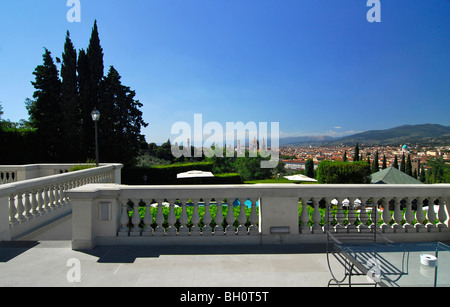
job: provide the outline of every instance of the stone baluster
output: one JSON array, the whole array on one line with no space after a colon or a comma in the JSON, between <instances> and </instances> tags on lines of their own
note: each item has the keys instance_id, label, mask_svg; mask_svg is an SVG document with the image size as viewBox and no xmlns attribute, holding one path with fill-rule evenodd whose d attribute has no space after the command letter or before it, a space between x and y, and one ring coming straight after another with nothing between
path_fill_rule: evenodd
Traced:
<instances>
[{"instance_id":1,"label":"stone baluster","mask_svg":"<svg viewBox=\"0 0 450 307\"><path fill-rule=\"evenodd\" d=\"M31 212L32 207L31 205L30 198L30 194L27 190L24 194L24 214L26 219L28 220L33 219L33 216Z\"/></svg>"},{"instance_id":2,"label":"stone baluster","mask_svg":"<svg viewBox=\"0 0 450 307\"><path fill-rule=\"evenodd\" d=\"M187 201L187 199L180 199L182 210L179 220L180 224L181 224L179 229L178 234L182 236L186 236L189 235L189 230L187 226L188 222L189 222L188 218L186 205Z\"/></svg>"},{"instance_id":3,"label":"stone baluster","mask_svg":"<svg viewBox=\"0 0 450 307\"><path fill-rule=\"evenodd\" d=\"M31 200L31 211L32 215L36 217L40 216L39 206L37 198L37 190L32 190L30 194Z\"/></svg>"},{"instance_id":4,"label":"stone baluster","mask_svg":"<svg viewBox=\"0 0 450 307\"><path fill-rule=\"evenodd\" d=\"M222 224L224 221L222 209L222 201L218 200L220 201L216 201L217 211L216 210L215 221L216 225L214 231L214 236L223 236L224 234L224 229L222 225Z\"/></svg>"},{"instance_id":5,"label":"stone baluster","mask_svg":"<svg viewBox=\"0 0 450 307\"><path fill-rule=\"evenodd\" d=\"M423 210L423 198L417 197L416 199L417 203L416 218L417 222L415 225L416 230L419 232L426 232L427 230L424 224L425 218L425 216Z\"/></svg>"},{"instance_id":6,"label":"stone baluster","mask_svg":"<svg viewBox=\"0 0 450 307\"><path fill-rule=\"evenodd\" d=\"M229 198L231 197L227 198L228 210L226 218L227 226L225 230L225 234L228 235L235 235L236 233L236 231L234 225L235 220L234 211L233 198Z\"/></svg>"},{"instance_id":7,"label":"stone baluster","mask_svg":"<svg viewBox=\"0 0 450 307\"><path fill-rule=\"evenodd\" d=\"M61 197L61 203L63 207L69 205L69 202L65 192L67 191L68 187L68 182L65 182L61 183L60 191Z\"/></svg>"},{"instance_id":8,"label":"stone baluster","mask_svg":"<svg viewBox=\"0 0 450 307\"><path fill-rule=\"evenodd\" d=\"M121 203L122 211L120 221L121 227L119 231L118 236L128 236L129 234L129 226L128 228L129 220L130 220L129 217L127 200L126 200Z\"/></svg>"},{"instance_id":9,"label":"stone baluster","mask_svg":"<svg viewBox=\"0 0 450 307\"><path fill-rule=\"evenodd\" d=\"M51 202L49 194L50 192L49 187L44 187L43 191L44 199L44 209L48 212L52 211L51 204Z\"/></svg>"},{"instance_id":10,"label":"stone baluster","mask_svg":"<svg viewBox=\"0 0 450 307\"><path fill-rule=\"evenodd\" d=\"M378 211L379 204L379 200L378 200L375 198L371 198L371 201L372 209L370 217L371 219L371 223L370 228L372 232L378 231L380 227L379 227L378 223L380 219L380 215Z\"/></svg>"},{"instance_id":11,"label":"stone baluster","mask_svg":"<svg viewBox=\"0 0 450 307\"><path fill-rule=\"evenodd\" d=\"M321 215L319 209L320 198L318 202L316 199L312 198L311 197L311 201L313 205L314 211L312 217L313 222L312 229L312 233L323 233L322 226L320 225L321 219Z\"/></svg>"},{"instance_id":12,"label":"stone baluster","mask_svg":"<svg viewBox=\"0 0 450 307\"><path fill-rule=\"evenodd\" d=\"M57 208L55 201L56 200L55 195L55 191L53 186L51 186L48 188L49 194L49 205L52 210L56 210Z\"/></svg>"},{"instance_id":13,"label":"stone baluster","mask_svg":"<svg viewBox=\"0 0 450 307\"><path fill-rule=\"evenodd\" d=\"M323 198L323 200L325 203L325 207L326 209L324 215L324 222L325 220L324 230L329 231L333 230L332 226L331 226L333 219L333 215L331 211L332 209L332 203L327 200L329 199Z\"/></svg>"},{"instance_id":14,"label":"stone baluster","mask_svg":"<svg viewBox=\"0 0 450 307\"><path fill-rule=\"evenodd\" d=\"M139 212L139 201L140 200L137 199L133 200L134 205L133 206L133 213L131 221L133 225L133 227L130 232L130 236L140 236L141 232L141 228L139 226L141 219Z\"/></svg>"},{"instance_id":15,"label":"stone baluster","mask_svg":"<svg viewBox=\"0 0 450 307\"><path fill-rule=\"evenodd\" d=\"M193 213L191 219L192 226L190 231L190 235L195 236L199 236L200 234L200 227L197 225L200 223L199 210L198 212L199 199L192 199L193 207Z\"/></svg>"},{"instance_id":16,"label":"stone baluster","mask_svg":"<svg viewBox=\"0 0 450 307\"><path fill-rule=\"evenodd\" d=\"M300 228L300 232L303 233L311 233L311 230L309 225L308 224L310 220L309 214L307 209L309 200L305 197L303 197L302 200L302 211L300 217L301 224Z\"/></svg>"},{"instance_id":17,"label":"stone baluster","mask_svg":"<svg viewBox=\"0 0 450 307\"><path fill-rule=\"evenodd\" d=\"M390 224L392 217L389 210L390 205L390 201L385 201L387 200L383 198L379 201L381 201L383 209L382 217L383 223L381 226L382 230L386 233L393 232L393 229Z\"/></svg>"},{"instance_id":18,"label":"stone baluster","mask_svg":"<svg viewBox=\"0 0 450 307\"><path fill-rule=\"evenodd\" d=\"M205 212L203 218L204 227L203 227L202 231L202 235L205 236L211 236L212 234L212 230L211 226L212 218L210 210L210 199L206 199L205 203L204 201L205 208Z\"/></svg>"},{"instance_id":19,"label":"stone baluster","mask_svg":"<svg viewBox=\"0 0 450 307\"><path fill-rule=\"evenodd\" d=\"M368 223L369 219L366 208L368 199L365 197L358 197L359 201L360 199L360 204L359 221L361 222L359 226L358 224L358 231L361 232L368 232L369 228Z\"/></svg>"},{"instance_id":20,"label":"stone baluster","mask_svg":"<svg viewBox=\"0 0 450 307\"><path fill-rule=\"evenodd\" d=\"M405 212L405 218L406 222L404 225L405 232L416 232L416 229L415 229L413 224L412 224L414 220L414 214L412 208L412 203L413 199L408 198L410 197L404 197L406 209Z\"/></svg>"},{"instance_id":21,"label":"stone baluster","mask_svg":"<svg viewBox=\"0 0 450 307\"><path fill-rule=\"evenodd\" d=\"M337 202L337 209L336 218L337 224L335 227L335 231L338 232L347 232L347 231L346 227L342 224L345 222L345 216L343 210L343 203L344 199L342 198L336 198Z\"/></svg>"},{"instance_id":22,"label":"stone baluster","mask_svg":"<svg viewBox=\"0 0 450 307\"><path fill-rule=\"evenodd\" d=\"M55 187L55 204L57 208L61 208L63 206L62 201L61 185L59 184L58 183Z\"/></svg>"},{"instance_id":23,"label":"stone baluster","mask_svg":"<svg viewBox=\"0 0 450 307\"><path fill-rule=\"evenodd\" d=\"M249 235L255 235L259 234L259 228L257 225L257 224L259 221L259 219L257 211L257 201L259 200L251 198L253 199L250 199L251 203L251 212L250 217L249 219L251 224L249 228Z\"/></svg>"},{"instance_id":24,"label":"stone baluster","mask_svg":"<svg viewBox=\"0 0 450 307\"><path fill-rule=\"evenodd\" d=\"M248 234L248 230L246 226L244 225L247 223L246 208L246 204L245 206L246 199L239 199L240 205L240 209L239 213L238 218L239 225L237 231L238 235L246 235Z\"/></svg>"},{"instance_id":25,"label":"stone baluster","mask_svg":"<svg viewBox=\"0 0 450 307\"><path fill-rule=\"evenodd\" d=\"M12 193L9 197L9 221L12 226L13 226L19 223L19 221L16 217L16 215L18 212L16 208L15 201L15 195L13 194Z\"/></svg>"},{"instance_id":26,"label":"stone baluster","mask_svg":"<svg viewBox=\"0 0 450 307\"><path fill-rule=\"evenodd\" d=\"M153 217L151 211L151 203L152 203L149 199L145 205L145 215L143 221L145 227L142 233L142 236L152 236L153 234L153 226L152 228L153 221Z\"/></svg>"},{"instance_id":27,"label":"stone baluster","mask_svg":"<svg viewBox=\"0 0 450 307\"><path fill-rule=\"evenodd\" d=\"M44 201L43 196L43 190L45 189L40 188L37 190L37 194L38 210L40 214L40 215L44 215L47 211L46 210Z\"/></svg>"},{"instance_id":28,"label":"stone baluster","mask_svg":"<svg viewBox=\"0 0 450 307\"><path fill-rule=\"evenodd\" d=\"M426 228L427 228L429 232L437 232L440 230L436 227L435 223L437 218L435 213L434 206L435 205L434 201L430 198L428 201L428 208L427 217L428 223L426 224Z\"/></svg>"},{"instance_id":29,"label":"stone baluster","mask_svg":"<svg viewBox=\"0 0 450 307\"><path fill-rule=\"evenodd\" d=\"M168 226L167 230L166 231L166 235L171 236L173 236L177 234L177 230L175 224L176 224L175 205L176 201L175 199L171 199L170 201L169 199L169 212L167 220Z\"/></svg>"},{"instance_id":30,"label":"stone baluster","mask_svg":"<svg viewBox=\"0 0 450 307\"><path fill-rule=\"evenodd\" d=\"M450 228L450 197L446 197L444 200L445 205L443 209L444 209L444 212L446 212L447 218L444 223L447 227L449 230Z\"/></svg>"},{"instance_id":31,"label":"stone baluster","mask_svg":"<svg viewBox=\"0 0 450 307\"><path fill-rule=\"evenodd\" d=\"M347 217L348 223L347 228L348 232L357 232L358 230L357 226L355 224L357 220L357 218L355 210L355 203L356 199L354 198L348 198L348 212Z\"/></svg>"},{"instance_id":32,"label":"stone baluster","mask_svg":"<svg viewBox=\"0 0 450 307\"><path fill-rule=\"evenodd\" d=\"M398 201L398 199L394 197L393 199L392 197L392 202L394 205L394 212L393 217L395 222L393 226L394 231L397 233L401 233L405 232L405 230L401 223L402 223L403 219L403 217L401 209L400 210L401 205L401 201Z\"/></svg>"},{"instance_id":33,"label":"stone baluster","mask_svg":"<svg viewBox=\"0 0 450 307\"><path fill-rule=\"evenodd\" d=\"M439 203L439 207L438 216L439 222L437 226L441 232L446 231L448 231L448 227L445 223L448 217L445 211L445 206L444 202L442 198L440 198L438 199Z\"/></svg>"},{"instance_id":34,"label":"stone baluster","mask_svg":"<svg viewBox=\"0 0 450 307\"><path fill-rule=\"evenodd\" d=\"M157 213L155 219L156 227L154 232L155 236L164 236L165 234L165 230L163 226L164 221L163 208L164 204L164 200L160 199L162 200L157 200Z\"/></svg>"},{"instance_id":35,"label":"stone baluster","mask_svg":"<svg viewBox=\"0 0 450 307\"><path fill-rule=\"evenodd\" d=\"M24 222L26 219L24 215L23 215L25 210L23 202L23 197L22 193L18 193L17 196L17 219L19 222L20 223Z\"/></svg>"}]
</instances>

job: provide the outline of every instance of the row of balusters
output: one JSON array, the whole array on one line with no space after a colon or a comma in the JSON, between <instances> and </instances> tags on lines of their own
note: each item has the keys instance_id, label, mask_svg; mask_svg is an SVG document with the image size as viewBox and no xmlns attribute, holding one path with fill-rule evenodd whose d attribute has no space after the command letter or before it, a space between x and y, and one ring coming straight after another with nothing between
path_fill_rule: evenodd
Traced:
<instances>
[{"instance_id":1,"label":"row of balusters","mask_svg":"<svg viewBox=\"0 0 450 307\"><path fill-rule=\"evenodd\" d=\"M29 189L16 191L9 196L9 215L10 226L13 227L18 224L23 223L35 218L46 214L50 212L66 206L70 204L70 199L66 197L64 192L67 190L91 183L102 183L109 182L112 178L110 172L74 179L69 181L59 182L43 186L37 186Z\"/></svg>"},{"instance_id":2,"label":"row of balusters","mask_svg":"<svg viewBox=\"0 0 450 307\"><path fill-rule=\"evenodd\" d=\"M0 174L0 184L5 184L9 183L14 182L18 179L17 178L16 172L12 171L1 171Z\"/></svg>"},{"instance_id":3,"label":"row of balusters","mask_svg":"<svg viewBox=\"0 0 450 307\"><path fill-rule=\"evenodd\" d=\"M299 233L323 233L328 219L328 211L322 216L319 209L322 205L336 207L336 214L332 213L333 229L337 232L363 232L368 231L373 227L378 227L384 232L431 232L448 231L448 227L445 223L447 219L447 214L445 210L445 202L440 198L434 200L423 198L406 198L378 199L362 198L337 198L327 203L325 199L304 198L305 201L299 203L302 208L299 218ZM247 217L245 211L245 200L240 200L240 209L238 219L239 226L237 228L232 225L236 223L233 207L233 202L222 202L220 206L214 201L195 200L191 202L175 200L170 201L164 200L156 201L128 200L121 200L122 205L121 226L118 235L125 236L201 235L224 235L228 234L253 235L259 233L257 201L251 199L251 215ZM211 227L212 218L209 208L212 203L217 209L214 222L215 228ZM205 205L205 214L201 219L198 210L199 204ZM175 206L179 206L183 209L178 220L175 214ZM192 206L193 210L191 219L188 218L187 209L189 202ZM152 204L157 206L157 214L152 217L151 208ZM169 206L169 214L165 217L163 213L163 206ZM145 207L145 215L142 219L138 207ZM314 209L311 218L307 209L311 205ZM223 217L222 208L228 209L225 220ZM424 206L428 206L427 214L423 211ZM434 209L435 205L439 208L436 213ZM382 224L378 225L381 217ZM371 210L372 206L378 210ZM249 228L244 225L250 223ZM228 225L223 228L224 222ZM391 216L390 210L394 210Z\"/></svg>"},{"instance_id":4,"label":"row of balusters","mask_svg":"<svg viewBox=\"0 0 450 307\"><path fill-rule=\"evenodd\" d=\"M431 232L448 231L449 229L446 223L448 217L445 208L447 198L445 201L441 198L433 199L422 198L418 197L414 198L384 198L378 199L366 197L359 198L338 198L327 202L325 199L304 198L307 200L302 203L302 212L300 216L300 233L322 233L325 227L332 227L335 232L364 232L374 227L380 228L384 233L421 232ZM319 206L328 206L328 210L326 210L324 216L320 215ZM307 210L308 205L314 207L314 212L311 219ZM428 208L426 215L424 212L426 205ZM332 207L336 208L333 215ZM438 206L437 212L433 209ZM381 220L381 225L377 224ZM394 211L392 215L390 211Z\"/></svg>"},{"instance_id":5,"label":"row of balusters","mask_svg":"<svg viewBox=\"0 0 450 307\"><path fill-rule=\"evenodd\" d=\"M122 210L120 222L121 226L117 236L185 236L189 235L194 236L202 236L245 235L254 235L259 234L259 213L257 204L257 200L244 199L240 199L238 204L239 212L237 220L234 213L234 204L237 201L221 201L196 199L188 200L154 200L145 202L137 199L131 200L126 199L121 201ZM250 215L247 217L246 208L246 202L251 204ZM175 206L181 207L181 212L178 219L175 212ZM200 217L199 210L199 206L204 206L204 215ZM139 208L145 208L145 213L143 218L141 218ZM192 214L189 220L188 213L188 207L192 207ZM169 211L166 215L163 212L163 207L168 207ZM152 215L152 206L156 206L156 214ZM215 214L214 221L211 213L211 209ZM234 224L238 224L236 228Z\"/></svg>"}]
</instances>

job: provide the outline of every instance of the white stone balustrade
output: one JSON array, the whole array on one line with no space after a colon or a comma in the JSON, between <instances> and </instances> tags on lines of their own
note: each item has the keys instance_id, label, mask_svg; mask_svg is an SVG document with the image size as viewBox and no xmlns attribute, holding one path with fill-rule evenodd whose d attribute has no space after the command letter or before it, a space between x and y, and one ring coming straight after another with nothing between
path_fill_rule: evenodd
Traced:
<instances>
[{"instance_id":1,"label":"white stone balustrade","mask_svg":"<svg viewBox=\"0 0 450 307\"><path fill-rule=\"evenodd\" d=\"M97 245L134 244L257 244L316 242L325 242L324 206L332 206L332 231L343 233L366 232L375 227L394 241L423 241L450 240L449 224L450 184L426 185L304 185L280 184L235 185L150 186L100 185L92 184L66 191L73 205L73 238L72 245L74 249L89 249ZM378 210L368 210L370 203L376 203ZM233 211L234 200L239 200L240 205ZM378 223L374 224L376 214ZM429 210L424 214L423 208Z\"/></svg>"},{"instance_id":2,"label":"white stone balustrade","mask_svg":"<svg viewBox=\"0 0 450 307\"><path fill-rule=\"evenodd\" d=\"M67 190L93 183L120 183L120 176L121 164L111 164L94 168L67 173L14 182L0 186L0 240L14 240L39 228L59 218L71 213L72 209L70 200L66 194Z\"/></svg>"}]
</instances>

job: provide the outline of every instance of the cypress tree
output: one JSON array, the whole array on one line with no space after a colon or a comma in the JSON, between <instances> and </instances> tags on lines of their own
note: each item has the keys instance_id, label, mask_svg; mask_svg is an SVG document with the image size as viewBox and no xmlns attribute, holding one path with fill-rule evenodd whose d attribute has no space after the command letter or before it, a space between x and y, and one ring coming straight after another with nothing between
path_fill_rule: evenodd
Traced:
<instances>
[{"instance_id":1,"label":"cypress tree","mask_svg":"<svg viewBox=\"0 0 450 307\"><path fill-rule=\"evenodd\" d=\"M61 141L62 131L61 126L64 119L61 110L61 82L59 78L59 73L49 50L45 48L42 65L38 65L33 73L35 76L35 81L31 82L36 90L33 95L34 100L27 107L30 118L30 123L32 127L36 129L36 134L41 150L36 152L35 159L44 162L61 162L61 156L63 143Z\"/></svg>"},{"instance_id":2,"label":"cypress tree","mask_svg":"<svg viewBox=\"0 0 450 307\"><path fill-rule=\"evenodd\" d=\"M62 55L61 76L62 80L61 87L61 109L64 120L62 122L62 130L64 147L63 154L67 162L75 162L79 160L80 140L80 114L78 105L79 99L78 93L77 66L77 53L70 38L70 33L67 31L63 54Z\"/></svg>"},{"instance_id":3,"label":"cypress tree","mask_svg":"<svg viewBox=\"0 0 450 307\"><path fill-rule=\"evenodd\" d=\"M139 150L144 138L140 133L141 127L145 127L149 125L142 120L142 113L139 109L143 105L137 100L135 100L135 92L121 83L121 77L115 68L111 66L108 74L102 82L100 87L101 93L98 109L108 120L99 121L99 146L102 150L102 159L108 161L115 161L127 164L131 164L136 154ZM117 148L122 148L126 150L117 150Z\"/></svg>"},{"instance_id":4,"label":"cypress tree","mask_svg":"<svg viewBox=\"0 0 450 307\"><path fill-rule=\"evenodd\" d=\"M387 164L386 155L384 154L383 156L382 169L386 169L387 168Z\"/></svg>"},{"instance_id":5,"label":"cypress tree","mask_svg":"<svg viewBox=\"0 0 450 307\"><path fill-rule=\"evenodd\" d=\"M396 154L394 157L394 161L392 167L397 168L395 169L399 169L398 160L398 158Z\"/></svg>"},{"instance_id":6,"label":"cypress tree","mask_svg":"<svg viewBox=\"0 0 450 307\"><path fill-rule=\"evenodd\" d=\"M359 145L357 142L355 147L353 161L355 162L360 160L359 151Z\"/></svg>"},{"instance_id":7,"label":"cypress tree","mask_svg":"<svg viewBox=\"0 0 450 307\"><path fill-rule=\"evenodd\" d=\"M405 168L405 173L410 176L414 175L413 174L412 169L412 165L411 161L410 154L408 154L407 159L406 165Z\"/></svg>"},{"instance_id":8,"label":"cypress tree","mask_svg":"<svg viewBox=\"0 0 450 307\"><path fill-rule=\"evenodd\" d=\"M78 63L79 88L80 98L81 137L82 141L81 152L92 158L94 157L95 148L95 144L93 140L94 124L91 117L91 113L94 108L98 108L100 93L100 84L103 78L104 67L103 60L103 50L100 44L97 22L96 20L92 29L89 45L86 51L80 49ZM102 116L103 120L106 117Z\"/></svg>"},{"instance_id":9,"label":"cypress tree","mask_svg":"<svg viewBox=\"0 0 450 307\"><path fill-rule=\"evenodd\" d=\"M419 179L421 182L425 183L426 179L426 175L423 165L422 165L420 170Z\"/></svg>"},{"instance_id":10,"label":"cypress tree","mask_svg":"<svg viewBox=\"0 0 450 307\"><path fill-rule=\"evenodd\" d=\"M375 156L375 157L372 164L372 170L371 168L372 173L375 173L379 171L379 154L377 149Z\"/></svg>"},{"instance_id":11,"label":"cypress tree","mask_svg":"<svg viewBox=\"0 0 450 307\"><path fill-rule=\"evenodd\" d=\"M406 167L405 156L403 152L402 157L400 168L400 171L405 172L406 172Z\"/></svg>"},{"instance_id":12,"label":"cypress tree","mask_svg":"<svg viewBox=\"0 0 450 307\"><path fill-rule=\"evenodd\" d=\"M347 151L345 150L343 157L343 162L347 162L348 158L347 160Z\"/></svg>"},{"instance_id":13,"label":"cypress tree","mask_svg":"<svg viewBox=\"0 0 450 307\"><path fill-rule=\"evenodd\" d=\"M313 159L308 159L305 164L305 175L311 178L314 178L314 164Z\"/></svg>"}]
</instances>

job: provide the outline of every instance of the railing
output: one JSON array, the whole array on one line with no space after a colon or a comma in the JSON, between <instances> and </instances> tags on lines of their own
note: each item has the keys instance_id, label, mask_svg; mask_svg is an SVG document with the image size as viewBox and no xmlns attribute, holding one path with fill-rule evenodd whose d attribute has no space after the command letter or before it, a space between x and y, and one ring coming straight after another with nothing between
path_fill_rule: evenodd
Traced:
<instances>
[{"instance_id":1,"label":"railing","mask_svg":"<svg viewBox=\"0 0 450 307\"><path fill-rule=\"evenodd\" d=\"M0 185L17 181L18 172L18 168L13 166L0 166Z\"/></svg>"},{"instance_id":2,"label":"railing","mask_svg":"<svg viewBox=\"0 0 450 307\"><path fill-rule=\"evenodd\" d=\"M325 241L324 222L325 206L332 206L334 232L363 232L374 226L395 241L419 241L450 240L449 223L450 185L294 185L288 184L257 185L158 186L89 185L68 191L73 204L73 249L91 248L96 245L113 244L249 244L319 242ZM366 205L370 201L378 204L379 212L367 212ZM381 225L372 225L374 214L381 214ZM424 207L428 209L425 215Z\"/></svg>"},{"instance_id":3,"label":"railing","mask_svg":"<svg viewBox=\"0 0 450 307\"><path fill-rule=\"evenodd\" d=\"M123 165L117 164L112 164L94 168L73 172L43 177L6 184L0 186L0 240L7 240L16 239L41 227L63 216L71 213L72 209L70 199L64 194L67 190L93 183L120 183L120 170Z\"/></svg>"},{"instance_id":4,"label":"railing","mask_svg":"<svg viewBox=\"0 0 450 307\"><path fill-rule=\"evenodd\" d=\"M0 184L6 184L8 183L26 180L42 177L54 175L62 173L67 173L74 166L80 165L77 163L67 163L65 164L40 164L18 165L0 165ZM101 164L102 166L107 164Z\"/></svg>"}]
</instances>

